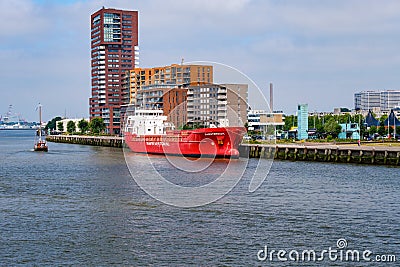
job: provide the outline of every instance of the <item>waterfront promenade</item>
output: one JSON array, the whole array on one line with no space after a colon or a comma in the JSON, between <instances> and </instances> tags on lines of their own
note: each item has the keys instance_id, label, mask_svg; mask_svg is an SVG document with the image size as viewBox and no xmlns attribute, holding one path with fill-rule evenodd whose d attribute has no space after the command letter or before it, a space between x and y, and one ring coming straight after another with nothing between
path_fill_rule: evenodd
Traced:
<instances>
[{"instance_id":1,"label":"waterfront promenade","mask_svg":"<svg viewBox=\"0 0 400 267\"><path fill-rule=\"evenodd\" d=\"M390 143L366 143L359 146L355 144L314 143L307 143L281 144L242 144L239 149L241 157L275 159L297 161L315 161L324 162L347 163L356 163L378 165L400 166L400 146ZM49 135L46 139L50 142L66 143L97 146L115 147L122 148L123 144L123 138L112 136L92 136L70 135Z\"/></svg>"}]
</instances>

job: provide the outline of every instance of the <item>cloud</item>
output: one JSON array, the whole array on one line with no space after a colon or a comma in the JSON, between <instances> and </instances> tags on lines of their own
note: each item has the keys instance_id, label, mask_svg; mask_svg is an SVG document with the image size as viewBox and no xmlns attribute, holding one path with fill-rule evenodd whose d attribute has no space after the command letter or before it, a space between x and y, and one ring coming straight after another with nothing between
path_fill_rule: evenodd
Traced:
<instances>
[{"instance_id":1,"label":"cloud","mask_svg":"<svg viewBox=\"0 0 400 267\"><path fill-rule=\"evenodd\" d=\"M2 18L2 22L0 25L0 35L2 42L6 41L5 37L6 38L10 38L28 36L45 33L48 29L48 23L45 17L40 15L41 12L39 7L34 5L31 1L25 0L16 0L14 1L0 1L0 17Z\"/></svg>"},{"instance_id":2,"label":"cloud","mask_svg":"<svg viewBox=\"0 0 400 267\"><path fill-rule=\"evenodd\" d=\"M35 106L40 98L50 117L63 114L65 109L70 116L86 117L88 113L88 98L90 94L90 15L103 6L117 8L139 10L139 30L140 62L142 67L160 66L180 62L182 57L187 61L204 60L225 63L241 70L263 88L267 88L269 82L273 82L276 89L275 107L290 112L296 108L297 102L308 102L311 109L331 110L337 106L353 107L353 92L367 88L399 88L400 77L397 72L400 64L398 45L400 38L400 1L349 0L321 1L312 0L288 1L235 0L231 1L177 0L126 1L122 0L68 1L40 1L19 0L15 1L0 1L0 15L5 23L0 24L0 73L2 96L0 100L0 113L4 113L10 103L16 107L27 106L19 111L29 118L30 108Z\"/></svg>"}]
</instances>

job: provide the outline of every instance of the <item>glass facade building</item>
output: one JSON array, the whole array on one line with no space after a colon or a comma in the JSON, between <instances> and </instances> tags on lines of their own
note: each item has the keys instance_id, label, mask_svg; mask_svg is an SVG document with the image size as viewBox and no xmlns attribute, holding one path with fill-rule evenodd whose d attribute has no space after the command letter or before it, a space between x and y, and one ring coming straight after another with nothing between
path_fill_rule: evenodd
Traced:
<instances>
[{"instance_id":1,"label":"glass facade building","mask_svg":"<svg viewBox=\"0 0 400 267\"><path fill-rule=\"evenodd\" d=\"M298 107L297 111L298 123L298 134L297 138L300 140L308 139L308 104L299 104Z\"/></svg>"},{"instance_id":2,"label":"glass facade building","mask_svg":"<svg viewBox=\"0 0 400 267\"><path fill-rule=\"evenodd\" d=\"M389 112L390 110L395 108L400 107L400 90L387 90L383 91L365 91L359 92L354 94L354 103L355 109L360 109L366 111L372 110L377 108L383 111Z\"/></svg>"}]
</instances>

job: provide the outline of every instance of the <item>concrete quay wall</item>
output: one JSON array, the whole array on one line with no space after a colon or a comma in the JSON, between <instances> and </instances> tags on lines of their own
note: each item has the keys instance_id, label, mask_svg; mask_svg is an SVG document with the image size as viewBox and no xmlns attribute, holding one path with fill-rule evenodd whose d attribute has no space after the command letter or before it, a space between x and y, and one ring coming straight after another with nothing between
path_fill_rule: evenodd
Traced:
<instances>
[{"instance_id":1,"label":"concrete quay wall","mask_svg":"<svg viewBox=\"0 0 400 267\"><path fill-rule=\"evenodd\" d=\"M315 161L324 162L347 163L354 163L380 165L400 166L400 147L381 147L359 146L333 145L308 145L266 145L244 144L239 147L240 155L245 156L247 155L251 158L262 158L297 161Z\"/></svg>"},{"instance_id":2,"label":"concrete quay wall","mask_svg":"<svg viewBox=\"0 0 400 267\"><path fill-rule=\"evenodd\" d=\"M110 136L91 136L71 135L48 135L47 137L46 135L46 140L50 142L65 143L75 144L88 145L96 146L115 147L122 148L122 137Z\"/></svg>"}]
</instances>

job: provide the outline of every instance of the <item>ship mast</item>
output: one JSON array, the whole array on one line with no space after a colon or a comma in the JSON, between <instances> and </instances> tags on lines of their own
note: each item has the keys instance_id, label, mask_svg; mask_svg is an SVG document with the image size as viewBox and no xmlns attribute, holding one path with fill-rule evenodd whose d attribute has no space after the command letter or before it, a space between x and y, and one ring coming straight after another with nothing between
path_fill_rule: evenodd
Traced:
<instances>
[{"instance_id":1,"label":"ship mast","mask_svg":"<svg viewBox=\"0 0 400 267\"><path fill-rule=\"evenodd\" d=\"M39 103L38 107L39 111L39 140L43 139L42 138L42 132L41 128L42 122L42 110L41 112L42 105Z\"/></svg>"}]
</instances>

